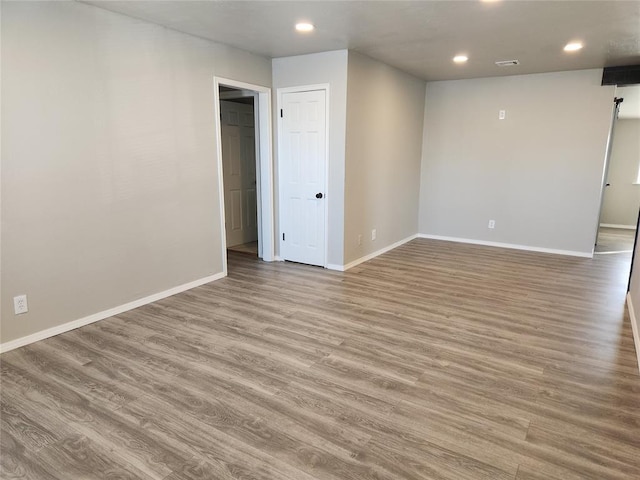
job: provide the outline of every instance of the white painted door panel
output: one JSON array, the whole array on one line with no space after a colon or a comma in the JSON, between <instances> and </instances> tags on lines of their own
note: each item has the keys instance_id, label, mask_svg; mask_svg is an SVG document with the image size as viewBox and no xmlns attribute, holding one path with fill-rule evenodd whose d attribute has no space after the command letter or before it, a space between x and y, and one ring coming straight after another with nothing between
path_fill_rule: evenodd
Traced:
<instances>
[{"instance_id":1,"label":"white painted door panel","mask_svg":"<svg viewBox=\"0 0 640 480\"><path fill-rule=\"evenodd\" d=\"M320 266L325 266L325 251L326 153L326 92L322 90L305 92L283 93L282 98L282 113L281 126L282 130L280 163L283 195L282 219L282 255L285 260Z\"/></svg>"},{"instance_id":2,"label":"white painted door panel","mask_svg":"<svg viewBox=\"0 0 640 480\"><path fill-rule=\"evenodd\" d=\"M225 101L220 101L222 118L221 127L222 143L226 229L226 241L228 247L255 241L258 237L257 232L256 158L255 153L255 128L253 106Z\"/></svg>"}]
</instances>

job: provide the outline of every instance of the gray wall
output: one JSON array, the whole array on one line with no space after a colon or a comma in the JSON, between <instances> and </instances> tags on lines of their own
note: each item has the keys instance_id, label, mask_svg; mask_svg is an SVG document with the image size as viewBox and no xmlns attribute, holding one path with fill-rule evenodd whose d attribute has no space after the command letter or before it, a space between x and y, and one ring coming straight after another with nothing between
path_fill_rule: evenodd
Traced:
<instances>
[{"instance_id":1,"label":"gray wall","mask_svg":"<svg viewBox=\"0 0 640 480\"><path fill-rule=\"evenodd\" d=\"M2 6L2 277L0 342L6 342L220 272L222 265L214 110L213 76L217 75L267 86L271 83L271 60L76 2L5 2ZM29 313L18 317L13 314L12 296L28 293Z\"/></svg>"},{"instance_id":2,"label":"gray wall","mask_svg":"<svg viewBox=\"0 0 640 480\"><path fill-rule=\"evenodd\" d=\"M618 119L640 119L640 85L632 85L630 86L616 88L616 96L625 99L620 106Z\"/></svg>"},{"instance_id":3,"label":"gray wall","mask_svg":"<svg viewBox=\"0 0 640 480\"><path fill-rule=\"evenodd\" d=\"M592 252L599 210L599 200L606 142L615 87L600 87L601 73L600 69L556 73L428 83L426 89L426 101L422 166L419 228L420 233L588 254ZM506 109L506 120L498 120L498 111ZM497 221L494 231L486 228L490 219Z\"/></svg>"},{"instance_id":4,"label":"gray wall","mask_svg":"<svg viewBox=\"0 0 640 480\"><path fill-rule=\"evenodd\" d=\"M638 216L638 209L640 205L640 185L635 184L640 166L640 119L619 119L616 124L609 170L608 181L611 185L605 189L601 220L601 224L625 225L635 228Z\"/></svg>"},{"instance_id":5,"label":"gray wall","mask_svg":"<svg viewBox=\"0 0 640 480\"><path fill-rule=\"evenodd\" d=\"M389 66L357 53L350 51L348 65L345 194L345 264L416 234L418 227L419 180L421 160L425 82ZM371 241L371 229L377 230L377 240ZM362 235L362 244L358 246L358 235Z\"/></svg>"},{"instance_id":6,"label":"gray wall","mask_svg":"<svg viewBox=\"0 0 640 480\"><path fill-rule=\"evenodd\" d=\"M347 69L348 53L344 50L272 59L273 75L274 135L277 139L277 88L324 84L329 84L329 129L328 133L329 143L329 172L327 198L328 206L328 228L327 263L335 265L343 265L344 213L345 139L346 121ZM277 143L274 158L277 159Z\"/></svg>"}]
</instances>

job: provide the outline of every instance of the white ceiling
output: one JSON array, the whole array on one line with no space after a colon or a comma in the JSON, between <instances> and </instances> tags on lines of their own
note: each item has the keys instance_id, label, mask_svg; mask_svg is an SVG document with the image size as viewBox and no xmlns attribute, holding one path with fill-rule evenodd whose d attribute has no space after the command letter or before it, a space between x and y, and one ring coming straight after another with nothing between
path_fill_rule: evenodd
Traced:
<instances>
[{"instance_id":1,"label":"white ceiling","mask_svg":"<svg viewBox=\"0 0 640 480\"><path fill-rule=\"evenodd\" d=\"M518 1L508 0L487 2L478 0L401 1L214 1L92 0L87 3L269 57L279 57L349 48L428 80L455 79L546 72L636 64L640 64L640 1L542 1ZM316 25L314 33L304 35L294 32L294 24L303 19ZM572 54L562 51L563 46L571 40L582 40L585 48ZM470 58L466 65L454 65L450 59L457 53L466 53ZM522 63L514 67L496 67L494 61L517 59Z\"/></svg>"}]
</instances>

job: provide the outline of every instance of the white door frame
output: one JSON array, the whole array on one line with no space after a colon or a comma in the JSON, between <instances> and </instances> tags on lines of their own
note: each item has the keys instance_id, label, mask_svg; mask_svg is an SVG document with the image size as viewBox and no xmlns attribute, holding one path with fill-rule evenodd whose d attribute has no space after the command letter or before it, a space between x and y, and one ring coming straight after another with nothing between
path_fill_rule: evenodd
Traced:
<instances>
[{"instance_id":1,"label":"white door frame","mask_svg":"<svg viewBox=\"0 0 640 480\"><path fill-rule=\"evenodd\" d=\"M283 107L283 94L323 90L325 91L325 117L326 121L325 144L325 167L324 196L325 200L324 205L324 241L325 245L324 260L324 268L327 268L328 262L329 233L328 228L328 218L329 210L328 206L331 199L328 193L329 187L329 167L330 163L329 146L330 132L329 128L330 124L330 84L314 84L301 86L280 88L277 89L277 108L278 136L277 140L278 152L278 185L283 185L283 173L280 167L280 156L282 153L283 136L282 119L279 112ZM282 218L284 205L283 193L283 189L279 187L279 218ZM281 222L279 222L278 244L280 254L283 250L282 239Z\"/></svg>"},{"instance_id":2,"label":"white door frame","mask_svg":"<svg viewBox=\"0 0 640 480\"><path fill-rule=\"evenodd\" d=\"M610 125L605 152L601 185L599 196L599 206L597 222L595 232L594 246L592 252L593 256L598 240L599 236L600 222L602 218L602 214L610 166L613 147L614 136L617 123L620 105L623 101L618 102L618 98L615 94L613 101L614 105L612 109Z\"/></svg>"},{"instance_id":3,"label":"white door frame","mask_svg":"<svg viewBox=\"0 0 640 480\"><path fill-rule=\"evenodd\" d=\"M258 241L259 249L258 256L265 261L274 261L275 254L274 235L273 174L271 100L271 88L216 76L214 76L214 116L215 132L217 143L217 161L220 214L220 228L223 265L223 273L227 275L227 261L225 215L221 132L220 102L219 87L222 85L256 92L254 107L256 146L257 205L258 217Z\"/></svg>"}]
</instances>

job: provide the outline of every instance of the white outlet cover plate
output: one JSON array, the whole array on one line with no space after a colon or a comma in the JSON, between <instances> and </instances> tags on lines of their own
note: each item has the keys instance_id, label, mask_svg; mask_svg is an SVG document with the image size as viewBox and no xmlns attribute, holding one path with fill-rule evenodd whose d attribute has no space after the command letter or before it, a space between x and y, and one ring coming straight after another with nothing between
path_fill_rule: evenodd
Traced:
<instances>
[{"instance_id":1,"label":"white outlet cover plate","mask_svg":"<svg viewBox=\"0 0 640 480\"><path fill-rule=\"evenodd\" d=\"M506 117L506 111L504 110L499 110L499 118L500 120L504 120Z\"/></svg>"},{"instance_id":2,"label":"white outlet cover plate","mask_svg":"<svg viewBox=\"0 0 640 480\"><path fill-rule=\"evenodd\" d=\"M27 296L25 295L20 295L15 297L14 298L14 311L16 315L28 312Z\"/></svg>"}]
</instances>

